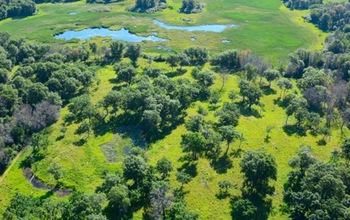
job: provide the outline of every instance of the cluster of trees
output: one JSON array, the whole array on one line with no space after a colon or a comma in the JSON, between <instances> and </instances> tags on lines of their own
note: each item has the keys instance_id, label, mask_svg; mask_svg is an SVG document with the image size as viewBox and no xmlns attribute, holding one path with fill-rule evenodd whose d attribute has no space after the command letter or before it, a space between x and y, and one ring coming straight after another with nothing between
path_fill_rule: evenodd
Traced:
<instances>
[{"instance_id":1,"label":"cluster of trees","mask_svg":"<svg viewBox=\"0 0 350 220\"><path fill-rule=\"evenodd\" d=\"M293 54L289 55L290 61L285 72L285 76L292 77L297 79L297 85L302 93L302 97L298 98L291 94L287 95L284 99L286 106L287 120L290 115L294 115L297 120L297 124L299 128L310 129L316 133L322 133L324 137L330 134L330 127L332 122L340 121L339 127L342 129L344 125L348 126L350 120L349 107L350 101L349 90L350 46L349 36L350 28L349 24L350 20L350 3L329 3L327 4L320 4L312 7L309 20L321 29L325 31L336 31L326 39L326 43L323 49L323 53L310 51L303 49L299 49ZM320 125L324 116L326 119L326 125L320 128L319 123Z\"/></svg>"},{"instance_id":2,"label":"cluster of trees","mask_svg":"<svg viewBox=\"0 0 350 220\"><path fill-rule=\"evenodd\" d=\"M183 0L181 8L179 10L180 13L190 14L193 13L199 13L201 12L203 7L204 7L204 4L196 2L195 0Z\"/></svg>"},{"instance_id":3,"label":"cluster of trees","mask_svg":"<svg viewBox=\"0 0 350 220\"><path fill-rule=\"evenodd\" d=\"M292 10L296 9L303 10L309 9L312 6L320 4L323 4L323 0L283 0L283 3L284 5Z\"/></svg>"},{"instance_id":4,"label":"cluster of trees","mask_svg":"<svg viewBox=\"0 0 350 220\"><path fill-rule=\"evenodd\" d=\"M314 132L323 134L327 136L332 122L335 123L339 121L341 122L339 126L342 129L344 125L348 125L350 120L349 109L350 100L349 91L349 72L350 68L349 64L350 60L349 51L349 47L350 43L344 37L349 35L339 30L329 37L323 53L309 51L304 49L300 49L293 54L290 54L290 61L285 72L285 76L296 78L298 87L302 93L302 97L296 97L292 93L284 97L284 102L287 107L286 110L287 116L293 115L297 120L297 124L299 128L310 129ZM326 124L322 127L319 126L322 122L321 118L326 118Z\"/></svg>"},{"instance_id":5,"label":"cluster of trees","mask_svg":"<svg viewBox=\"0 0 350 220\"><path fill-rule=\"evenodd\" d=\"M135 4L136 5L132 7L127 9L127 10L135 12L148 13L154 13L158 11L162 11L162 10L167 8L166 0L136 0Z\"/></svg>"},{"instance_id":6,"label":"cluster of trees","mask_svg":"<svg viewBox=\"0 0 350 220\"><path fill-rule=\"evenodd\" d=\"M36 13L37 12L36 3L52 3L69 2L73 2L78 0L0 0L0 20L7 18L14 17L25 17L30 16Z\"/></svg>"},{"instance_id":7,"label":"cluster of trees","mask_svg":"<svg viewBox=\"0 0 350 220\"><path fill-rule=\"evenodd\" d=\"M52 53L52 49L44 45L33 44L25 40L12 40L8 34L0 33L0 61L1 65L0 72L0 168L2 172L17 152L30 143L31 136L57 121L62 104L66 102L80 92L84 92L84 88L87 88L94 80L94 72L90 71L85 65L79 65L63 64L68 59L63 54L57 53ZM16 71L10 76L14 66L17 66Z\"/></svg>"},{"instance_id":8,"label":"cluster of trees","mask_svg":"<svg viewBox=\"0 0 350 220\"><path fill-rule=\"evenodd\" d=\"M236 130L235 126L237 126L240 115L239 109L237 107L234 102L228 102L224 103L223 107L214 114L218 117L218 123L208 122L204 120L204 115L200 114L195 115L191 115L185 124L187 129L190 132L182 135L181 147L183 148L183 151L188 153L187 160L194 161L198 159L198 157L204 156L208 157L212 159L216 159L220 155L221 151L221 143L225 141L227 146L224 154L227 155L231 144L237 140L241 140L242 135Z\"/></svg>"},{"instance_id":9,"label":"cluster of trees","mask_svg":"<svg viewBox=\"0 0 350 220\"><path fill-rule=\"evenodd\" d=\"M162 133L164 129L169 128L177 124L184 114L184 110L188 108L191 103L199 98L200 88L198 84L192 83L187 79L181 79L173 80L162 74L152 79L146 75L136 77L137 71L132 65L122 62L115 66L118 81L122 83L124 82L128 85L118 90L113 90L101 101L100 105L105 110L105 114L113 116L122 109L122 113L118 116L123 116L134 119L133 123L140 123L144 127L145 134L152 136Z\"/></svg>"},{"instance_id":10,"label":"cluster of trees","mask_svg":"<svg viewBox=\"0 0 350 220\"><path fill-rule=\"evenodd\" d=\"M33 219L98 219L102 220L106 219L132 219L133 213L143 208L146 219L163 219L178 220L183 219L194 220L198 219L198 214L187 210L186 204L181 195L182 186L191 180L188 174L181 172L177 173L177 179L181 185L180 189L171 189L169 182L169 174L173 169L172 162L164 158L160 159L154 167L147 164L146 160L140 150L134 149L130 156L126 157L123 163L123 173L111 174L106 174L103 184L97 188L95 193L91 194L86 194L74 191L67 201L59 201L48 198L44 199L24 195L17 193L12 199L10 204L6 209L3 215L4 219L18 219L22 218Z\"/></svg>"},{"instance_id":11,"label":"cluster of trees","mask_svg":"<svg viewBox=\"0 0 350 220\"><path fill-rule=\"evenodd\" d=\"M270 185L270 181L277 180L277 165L274 157L261 150L256 151L249 151L245 152L240 163L241 172L243 173L243 184L241 188L242 196L233 198L231 203L232 209L232 217L235 219L268 219L269 212L271 211L272 203L271 197L275 191L274 187Z\"/></svg>"},{"instance_id":12,"label":"cluster of trees","mask_svg":"<svg viewBox=\"0 0 350 220\"><path fill-rule=\"evenodd\" d=\"M123 57L128 58L131 60L132 64L136 67L138 58L141 56L142 52L141 46L142 45L133 43L127 44L126 44L120 41L113 41L109 44L108 48L107 46L102 46L100 49L96 43L91 43L89 44L89 48L91 52L94 56L94 61L98 60L98 56L103 59L104 62L119 62ZM77 48L80 50L84 50L84 48ZM87 54L89 55L88 51Z\"/></svg>"},{"instance_id":13,"label":"cluster of trees","mask_svg":"<svg viewBox=\"0 0 350 220\"><path fill-rule=\"evenodd\" d=\"M337 151L333 152L333 159L327 163L319 161L314 157L312 155L308 146L302 146L297 153L297 157L290 160L289 165L294 169L288 175L288 181L285 185L284 192L285 211L293 219L345 219L349 218L350 207L348 203L349 193L349 169L348 165L349 155L349 139L346 137L341 146L341 152ZM345 159L345 163L343 163L342 157Z\"/></svg>"},{"instance_id":14,"label":"cluster of trees","mask_svg":"<svg viewBox=\"0 0 350 220\"><path fill-rule=\"evenodd\" d=\"M320 5L316 6L311 9L311 13L310 18L311 22L315 24L321 29L325 31L333 31L339 29L345 32L349 32L350 30L350 3L326 3L328 4Z\"/></svg>"},{"instance_id":15,"label":"cluster of trees","mask_svg":"<svg viewBox=\"0 0 350 220\"><path fill-rule=\"evenodd\" d=\"M11 17L24 17L32 15L37 11L35 3L31 0L0 0L0 20Z\"/></svg>"}]
</instances>

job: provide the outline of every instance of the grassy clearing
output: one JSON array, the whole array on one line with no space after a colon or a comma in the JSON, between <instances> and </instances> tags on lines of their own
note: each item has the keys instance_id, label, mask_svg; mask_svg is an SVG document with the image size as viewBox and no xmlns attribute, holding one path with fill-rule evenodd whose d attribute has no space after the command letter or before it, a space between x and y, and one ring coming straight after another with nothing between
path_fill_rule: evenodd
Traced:
<instances>
[{"instance_id":1,"label":"grassy clearing","mask_svg":"<svg viewBox=\"0 0 350 220\"><path fill-rule=\"evenodd\" d=\"M55 40L52 35L71 29L78 30L90 27L109 27L114 30L124 27L140 35L149 35L153 32L159 32L159 37L168 38L170 42L142 42L147 51L154 51L158 44L177 51L190 46L204 46L214 52L220 51L232 48L239 49L250 49L255 53L262 55L274 62L301 47L314 49L324 41L324 36L311 25L300 19L301 13L309 13L307 12L289 11L278 1L271 0L267 1L222 0L214 1L204 0L207 6L201 14L179 14L177 11L181 4L181 0L171 0L167 3L174 7L151 15L127 12L125 8L134 4L132 0L124 2L105 5L86 4L82 1L68 4L39 4L39 14L22 19L8 19L0 22L1 31L6 31L17 37L24 37L41 42L54 43L64 43L64 40ZM153 19L158 19L168 23L176 25L221 24L238 24L237 28L228 29L221 33L201 32L192 32L172 30L166 30L153 24ZM89 12L107 6L111 12ZM191 19L194 21L185 23L182 19ZM230 43L220 43L225 39L230 40ZM197 41L191 41L190 37L195 37ZM76 12L76 15L70 15L69 12Z\"/></svg>"}]
</instances>

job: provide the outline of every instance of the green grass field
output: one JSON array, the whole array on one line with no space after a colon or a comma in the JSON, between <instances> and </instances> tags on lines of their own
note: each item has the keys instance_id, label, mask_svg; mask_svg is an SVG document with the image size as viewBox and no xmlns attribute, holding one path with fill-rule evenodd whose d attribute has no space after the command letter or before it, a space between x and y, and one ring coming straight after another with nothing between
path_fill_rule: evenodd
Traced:
<instances>
[{"instance_id":1,"label":"green grass field","mask_svg":"<svg viewBox=\"0 0 350 220\"><path fill-rule=\"evenodd\" d=\"M78 30L90 27L108 27L112 29L119 29L123 26L140 35L150 35L152 31L158 32L160 37L169 38L170 42L143 42L144 47L149 51L154 51L157 45L169 47L176 51L192 46L205 46L213 52L221 51L232 48L237 49L250 49L255 53L262 55L273 62L286 57L290 53L301 47L313 49L320 48L325 36L322 32L302 20L300 16L308 11L289 11L281 6L281 2L277 0L260 1L254 0L247 1L239 0L225 0L213 1L205 0L206 6L203 13L195 14L179 14L177 11L181 4L180 0L172 0L167 3L174 7L151 15L126 12L125 8L135 3L131 0L125 2L105 5L87 4L80 2L64 4L42 4L38 6L40 12L36 15L22 19L8 19L0 22L0 30L8 32L16 37L23 37L41 42L54 43L64 43L64 40L54 40L53 35L70 29ZM228 29L221 33L203 32L192 32L163 29L153 24L153 19L158 19L170 24L180 25L214 24L235 24L239 27ZM101 7L109 7L111 12L88 12ZM194 21L187 24L182 19L190 19ZM230 43L220 43L224 39L232 40ZM191 41L190 37L195 37L196 41ZM76 15L70 15L69 12L76 12Z\"/></svg>"},{"instance_id":2,"label":"green grass field","mask_svg":"<svg viewBox=\"0 0 350 220\"><path fill-rule=\"evenodd\" d=\"M288 54L300 47L320 49L326 36L310 24L304 22L301 17L308 11L290 11L281 5L280 1L276 0L259 1L255 0L231 0L205 1L207 5L203 13L192 15L183 15L176 12L180 5L180 0L167 2L175 8L151 15L125 12L125 7L134 4L130 1L108 5L113 10L109 12L97 12L93 13L87 11L102 5L86 5L82 2L63 4L39 4L39 14L23 19L8 19L0 22L0 31L7 31L15 37L23 37L36 41L50 43L64 43L64 41L53 39L53 35L66 30L105 26L114 29L125 27L140 35L147 35L154 31L158 31L160 37L168 38L172 41L159 43L142 42L146 52L160 53L154 49L158 44L178 51L191 46L204 46L214 52L230 49L249 49L274 63L286 58ZM120 156L123 147L130 145L132 137L107 133L102 136L90 136L82 147L73 144L82 137L74 133L79 124L69 125L63 139L58 138L61 134L60 130L63 126L63 118L68 112L68 108L63 108L59 122L50 127L51 132L50 139L52 143L44 159L35 164L33 170L38 178L51 185L56 183L46 170L53 161L61 165L64 173L62 181L65 186L91 193L102 183L104 171L116 172L121 170L121 157L112 163L105 157L104 153L111 151ZM334 127L332 133L325 146L318 146L317 142L322 136L299 136L295 134L288 135L283 130L286 118L285 110L273 102L279 97L280 91L274 83L272 87L275 93L263 96L264 109L254 107L261 117L246 115L241 117L237 130L243 133L247 140L242 143L241 150L247 150L263 148L275 156L278 166L278 179L274 184L276 192L273 198L273 208L271 219L286 219L279 209L282 202L283 185L287 179L287 174L290 170L288 163L301 144L312 146L313 154L322 160L327 160L332 152L339 144L342 137L338 128ZM242 176L239 171L239 158L230 157L226 163L213 163L206 159L200 159L197 163L197 175L189 184L184 187L189 208L200 214L200 219L231 219L229 199L220 200L215 196L219 192L218 181L229 180L241 186ZM21 163L30 153L30 147L13 163L5 178L0 180L0 214L16 191L37 196L47 196L48 191L36 189L23 177ZM146 153L152 165L165 155L171 161L176 169L183 165L179 158L184 155L180 146L181 135L187 131L184 126L180 125L164 138L151 145ZM207 24L211 23L237 24L238 28L219 33L188 32L164 30L152 24L153 17L171 24L184 25L182 18L194 18L192 24ZM109 81L116 77L112 65L98 69L99 84L95 84L91 89L92 102L96 103L116 85ZM238 76L231 74L221 93L221 101L218 106L228 99L228 91L233 90L238 91ZM196 114L197 107L200 105L208 108L208 103L197 102L187 111L189 115ZM267 126L274 126L269 142L265 141ZM212 89L219 90L222 84L218 75ZM175 179L176 170L170 176L172 186L179 186ZM152 63L154 67L170 68L164 64ZM230 152L238 149L238 143L232 143ZM208 120L215 120L213 111L209 111ZM221 39L231 39L232 43L222 44ZM139 60L139 67L147 65L146 60ZM239 189L233 189L231 195L239 195ZM141 211L135 215L135 219L140 219L142 215ZM182 77L191 78L189 71ZM191 36L197 37L195 42L190 41ZM101 42L102 38L95 38L94 42ZM77 15L69 15L70 12L77 12ZM232 164L228 167L222 166L222 164ZM294 123L292 117L288 123Z\"/></svg>"}]
</instances>

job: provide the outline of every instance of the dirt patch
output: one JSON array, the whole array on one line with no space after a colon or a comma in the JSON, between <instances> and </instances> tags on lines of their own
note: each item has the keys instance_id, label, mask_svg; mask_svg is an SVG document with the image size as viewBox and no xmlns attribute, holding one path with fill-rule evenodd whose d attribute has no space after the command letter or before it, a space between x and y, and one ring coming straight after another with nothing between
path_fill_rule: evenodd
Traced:
<instances>
[{"instance_id":1,"label":"dirt patch","mask_svg":"<svg viewBox=\"0 0 350 220\"><path fill-rule=\"evenodd\" d=\"M40 180L36 178L34 174L30 168L26 168L23 170L23 174L26 179L36 188L39 189L47 190L51 190L54 188L45 184Z\"/></svg>"},{"instance_id":2,"label":"dirt patch","mask_svg":"<svg viewBox=\"0 0 350 220\"><path fill-rule=\"evenodd\" d=\"M64 197L70 195L70 189L62 188L63 189L58 189L47 185L39 179L35 177L35 175L31 169L29 168L25 168L23 171L23 175L29 182L32 186L38 189L45 190L50 190L54 193L55 193L57 197Z\"/></svg>"}]
</instances>

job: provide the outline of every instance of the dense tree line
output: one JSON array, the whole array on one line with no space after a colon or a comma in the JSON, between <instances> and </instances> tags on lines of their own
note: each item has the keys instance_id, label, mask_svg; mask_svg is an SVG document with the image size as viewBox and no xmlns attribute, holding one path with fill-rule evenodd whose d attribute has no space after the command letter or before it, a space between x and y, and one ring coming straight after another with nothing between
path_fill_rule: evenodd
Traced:
<instances>
[{"instance_id":1,"label":"dense tree line","mask_svg":"<svg viewBox=\"0 0 350 220\"><path fill-rule=\"evenodd\" d=\"M166 0L136 0L134 6L130 8L127 8L127 10L135 12L150 13L154 13L158 11L162 11L162 10L167 8Z\"/></svg>"},{"instance_id":2,"label":"dense tree line","mask_svg":"<svg viewBox=\"0 0 350 220\"><path fill-rule=\"evenodd\" d=\"M310 19L312 23L316 24L321 30L328 31L340 30L345 32L349 32L350 30L350 3L329 3L325 4L316 6L311 9Z\"/></svg>"},{"instance_id":3,"label":"dense tree line","mask_svg":"<svg viewBox=\"0 0 350 220\"><path fill-rule=\"evenodd\" d=\"M31 0L8 0L10 1L5 0L1 0L0 3L0 20L11 17L24 17L32 15L37 11L35 3Z\"/></svg>"},{"instance_id":4,"label":"dense tree line","mask_svg":"<svg viewBox=\"0 0 350 220\"><path fill-rule=\"evenodd\" d=\"M195 0L183 0L181 8L179 10L180 13L190 14L193 13L199 13L201 12L203 7L204 7L204 4L196 2Z\"/></svg>"},{"instance_id":5,"label":"dense tree line","mask_svg":"<svg viewBox=\"0 0 350 220\"><path fill-rule=\"evenodd\" d=\"M7 165L19 150L30 143L31 137L34 133L38 132L57 121L59 117L60 107L79 92L84 92L83 88L89 86L94 80L94 74L83 64L78 65L64 64L64 62L80 59L63 55L68 51L72 49L57 50L44 45L30 43L25 40L13 40L7 33L0 33L0 62L3 66L0 70L0 152L0 170L3 171ZM10 76L10 73L15 65L17 67Z\"/></svg>"},{"instance_id":6,"label":"dense tree line","mask_svg":"<svg viewBox=\"0 0 350 220\"><path fill-rule=\"evenodd\" d=\"M302 146L297 153L297 156L290 160L289 165L294 169L288 175L288 181L285 186L284 193L284 201L286 205L286 211L292 219L345 219L349 218L349 213L350 207L348 203L349 193L349 169L346 161L348 161L349 139L345 139L341 146L342 152L334 151L333 158L329 163L322 162L313 157L308 146ZM342 160L343 157L346 163Z\"/></svg>"},{"instance_id":7,"label":"dense tree line","mask_svg":"<svg viewBox=\"0 0 350 220\"><path fill-rule=\"evenodd\" d=\"M292 10L296 9L303 10L309 9L311 6L321 4L323 3L323 0L283 0L283 3L284 5Z\"/></svg>"}]
</instances>

